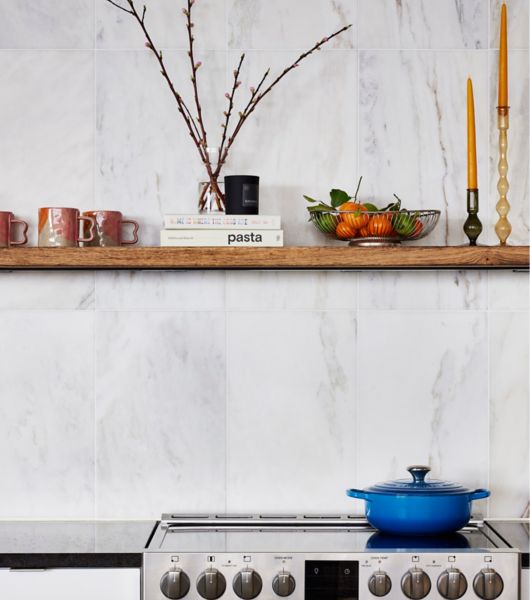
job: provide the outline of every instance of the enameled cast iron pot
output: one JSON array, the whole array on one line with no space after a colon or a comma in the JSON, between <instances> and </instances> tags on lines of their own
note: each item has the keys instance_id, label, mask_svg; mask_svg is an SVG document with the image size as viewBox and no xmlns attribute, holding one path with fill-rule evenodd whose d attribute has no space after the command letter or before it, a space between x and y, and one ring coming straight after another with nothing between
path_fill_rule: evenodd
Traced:
<instances>
[{"instance_id":1,"label":"enameled cast iron pot","mask_svg":"<svg viewBox=\"0 0 530 600\"><path fill-rule=\"evenodd\" d=\"M365 500L365 516L371 525L381 531L393 534L416 535L427 535L453 532L466 525L470 519L472 501L488 497L491 493L485 489L470 490L456 483L438 480L424 480L430 468L426 466L412 466L408 468L413 480L396 480L377 484L364 490L350 489L346 492L348 496Z\"/></svg>"}]
</instances>

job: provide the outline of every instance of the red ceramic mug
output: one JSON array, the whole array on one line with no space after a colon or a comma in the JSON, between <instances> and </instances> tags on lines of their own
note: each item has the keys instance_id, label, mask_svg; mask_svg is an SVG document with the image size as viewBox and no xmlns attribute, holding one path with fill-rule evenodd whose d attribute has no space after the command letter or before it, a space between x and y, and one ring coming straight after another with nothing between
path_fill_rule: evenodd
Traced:
<instances>
[{"instance_id":1,"label":"red ceramic mug","mask_svg":"<svg viewBox=\"0 0 530 600\"><path fill-rule=\"evenodd\" d=\"M94 237L94 221L91 217L85 216L80 216L79 210L75 208L53 207L41 207L39 211L38 234L38 245L41 247L77 247L80 242L90 242ZM80 222L89 222L88 235L84 237L80 235Z\"/></svg>"},{"instance_id":2,"label":"red ceramic mug","mask_svg":"<svg viewBox=\"0 0 530 600\"><path fill-rule=\"evenodd\" d=\"M9 248L7 247L26 244L28 240L27 234L28 228L27 222L15 218L13 213L8 211L0 211L0 248ZM14 231L13 224L20 224L23 226L22 233L22 239L17 241L11 238Z\"/></svg>"},{"instance_id":3,"label":"red ceramic mug","mask_svg":"<svg viewBox=\"0 0 530 600\"><path fill-rule=\"evenodd\" d=\"M99 210L95 211L87 211L82 214L93 219L95 223L94 239L84 243L84 246L117 246L134 244L138 242L138 234L139 224L133 220L124 220L121 212L108 210ZM133 225L132 238L128 240L123 240L123 224ZM85 224L85 234L87 230L87 226Z\"/></svg>"}]
</instances>

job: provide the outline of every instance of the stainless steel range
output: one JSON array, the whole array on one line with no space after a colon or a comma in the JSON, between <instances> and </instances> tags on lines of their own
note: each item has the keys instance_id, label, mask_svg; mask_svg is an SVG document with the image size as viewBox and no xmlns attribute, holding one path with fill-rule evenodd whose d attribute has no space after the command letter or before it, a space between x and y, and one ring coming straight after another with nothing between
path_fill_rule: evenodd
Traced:
<instances>
[{"instance_id":1,"label":"stainless steel range","mask_svg":"<svg viewBox=\"0 0 530 600\"><path fill-rule=\"evenodd\" d=\"M349 516L180 516L164 515L144 554L143 573L143 600L181 599L230 600L276 599L289 596L292 600L372 600L379 597L419 600L423 598L446 599L519 600L520 553L510 547L485 523L473 520L466 528L448 536L405 538L385 535L372 529L363 518Z\"/></svg>"}]
</instances>

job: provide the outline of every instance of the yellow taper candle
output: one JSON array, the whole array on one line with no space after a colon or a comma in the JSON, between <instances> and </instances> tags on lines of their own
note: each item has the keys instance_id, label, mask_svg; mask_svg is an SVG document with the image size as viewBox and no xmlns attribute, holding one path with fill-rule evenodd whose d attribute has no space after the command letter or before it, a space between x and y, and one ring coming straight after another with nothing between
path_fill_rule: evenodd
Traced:
<instances>
[{"instance_id":1,"label":"yellow taper candle","mask_svg":"<svg viewBox=\"0 0 530 600\"><path fill-rule=\"evenodd\" d=\"M475 124L474 103L472 82L470 78L468 78L467 83L467 156L468 178L468 189L477 189L477 170L476 147Z\"/></svg>"},{"instance_id":2,"label":"yellow taper candle","mask_svg":"<svg viewBox=\"0 0 530 600\"><path fill-rule=\"evenodd\" d=\"M503 3L501 11L500 43L499 52L499 75L498 98L498 107L508 107L508 61L507 38L507 19L506 4Z\"/></svg>"}]
</instances>

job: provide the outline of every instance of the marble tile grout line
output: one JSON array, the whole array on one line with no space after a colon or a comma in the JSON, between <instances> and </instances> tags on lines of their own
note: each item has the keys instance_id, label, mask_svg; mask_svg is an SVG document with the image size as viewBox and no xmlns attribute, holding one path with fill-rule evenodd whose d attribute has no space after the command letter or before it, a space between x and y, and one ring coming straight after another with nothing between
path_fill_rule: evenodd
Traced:
<instances>
[{"instance_id":1,"label":"marble tile grout line","mask_svg":"<svg viewBox=\"0 0 530 600\"><path fill-rule=\"evenodd\" d=\"M94 407L93 411L94 443L94 463L93 467L94 477L93 489L94 499L94 519L98 518L98 513L97 494L98 490L97 485L98 478L97 465L98 454L97 449L97 328L97 272L94 270L94 281L93 326L93 397ZM93 61L93 72L94 80L93 97L94 101L93 138L93 201L95 206L96 195L97 149L97 59L96 51L97 23L97 0L93 0Z\"/></svg>"},{"instance_id":2,"label":"marble tile grout line","mask_svg":"<svg viewBox=\"0 0 530 600\"><path fill-rule=\"evenodd\" d=\"M488 454L487 481L486 489L490 489L492 436L491 435L491 412L492 408L491 391L491 375L490 371L491 361L491 343L490 320L490 273L486 272L486 304L487 310L486 315L487 371L488 377L487 384L487 392L488 406L487 410ZM489 159L489 154L491 151L491 128L488 126L487 144L488 150L488 160L486 164L488 165L487 176L487 200L486 204L487 208L488 222L490 217L490 169L493 165ZM490 89L491 83L491 52L488 52L487 59L487 103L488 115L490 115L491 99ZM491 44L491 3L488 3L487 36L487 46L489 51ZM488 517L491 510L491 501L489 496L486 501L486 513Z\"/></svg>"},{"instance_id":3,"label":"marble tile grout line","mask_svg":"<svg viewBox=\"0 0 530 600\"><path fill-rule=\"evenodd\" d=\"M225 310L224 312L225 328L225 379L225 422L224 426L225 432L225 438L224 442L225 452L225 513L228 513L229 483L229 401L229 378L228 374L229 370L228 337L229 333L229 312ZM226 273L225 275L225 300L226 298Z\"/></svg>"},{"instance_id":4,"label":"marble tile grout line","mask_svg":"<svg viewBox=\"0 0 530 600\"><path fill-rule=\"evenodd\" d=\"M229 326L228 322L227 303L227 280L228 274L225 270L223 274L224 290L223 299L224 321L225 326L224 335L225 362L224 385L224 397L225 403L224 419L225 417L224 428L225 433L224 440L224 463L225 469L224 478L225 482L224 499L224 509L226 514L228 511L229 470L229 458L228 454L229 450L229 408L228 385L228 363L229 359L228 352L228 330ZM225 32L225 46L224 50L225 58L224 70L225 78L225 89L229 89L228 65L230 54L229 48L228 27L229 21L227 0L224 0Z\"/></svg>"},{"instance_id":5,"label":"marble tile grout line","mask_svg":"<svg viewBox=\"0 0 530 600\"><path fill-rule=\"evenodd\" d=\"M355 333L356 331L354 348L355 354L355 370L354 407L353 416L355 420L353 427L355 434L355 453L354 462L355 466L354 481L352 484L357 485L360 468L359 457L359 416L360 408L359 355L360 301L360 276L356 273L356 296ZM357 88L355 114L356 156L356 178L359 179L360 161L360 105L361 73L360 62L361 51L359 48L359 22L360 18L359 11L359 0L354 0L353 13L355 21L356 43L356 78Z\"/></svg>"}]
</instances>

